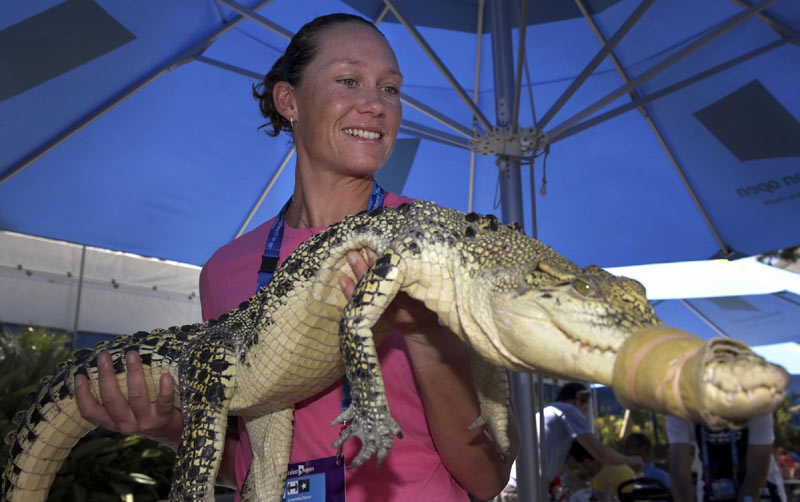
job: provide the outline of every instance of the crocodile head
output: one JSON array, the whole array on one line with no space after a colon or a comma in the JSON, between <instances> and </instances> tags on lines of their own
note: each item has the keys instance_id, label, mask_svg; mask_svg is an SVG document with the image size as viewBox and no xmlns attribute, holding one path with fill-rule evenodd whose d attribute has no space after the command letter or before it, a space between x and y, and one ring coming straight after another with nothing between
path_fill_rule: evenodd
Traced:
<instances>
[{"instance_id":1,"label":"crocodile head","mask_svg":"<svg viewBox=\"0 0 800 502\"><path fill-rule=\"evenodd\" d=\"M634 280L615 276L596 266L573 270L558 268L541 263L535 271L526 276L522 294L513 293L493 295L497 333L511 366L526 371L536 370L559 376L610 384L616 355L626 340L640 328L662 324L646 299L644 287Z\"/></svg>"},{"instance_id":2,"label":"crocodile head","mask_svg":"<svg viewBox=\"0 0 800 502\"><path fill-rule=\"evenodd\" d=\"M525 278L526 286L515 291L492 295L495 327L504 366L523 371L538 371L557 376L612 385L620 401L631 407L644 407L715 426L738 425L757 415L770 412L780 405L790 377L783 368L769 363L738 341L717 339L708 342L687 332L664 326L646 299L644 286L634 280L615 276L596 266L563 270L543 264Z\"/></svg>"}]
</instances>

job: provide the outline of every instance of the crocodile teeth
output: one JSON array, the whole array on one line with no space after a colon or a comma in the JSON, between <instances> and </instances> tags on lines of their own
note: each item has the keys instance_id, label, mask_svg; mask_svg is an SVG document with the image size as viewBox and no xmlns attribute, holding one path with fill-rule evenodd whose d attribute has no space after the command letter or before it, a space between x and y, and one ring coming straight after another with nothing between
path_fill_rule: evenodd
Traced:
<instances>
[{"instance_id":1,"label":"crocodile teeth","mask_svg":"<svg viewBox=\"0 0 800 502\"><path fill-rule=\"evenodd\" d=\"M366 139L380 139L382 135L377 132L368 131L360 129L347 128L342 131L349 135Z\"/></svg>"}]
</instances>

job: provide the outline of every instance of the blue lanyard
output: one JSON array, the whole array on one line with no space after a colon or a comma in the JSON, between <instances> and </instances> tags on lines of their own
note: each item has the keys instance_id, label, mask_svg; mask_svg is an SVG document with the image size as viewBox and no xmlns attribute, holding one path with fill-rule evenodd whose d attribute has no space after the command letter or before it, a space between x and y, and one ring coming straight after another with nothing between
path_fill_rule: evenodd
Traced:
<instances>
[{"instance_id":1,"label":"blue lanyard","mask_svg":"<svg viewBox=\"0 0 800 502\"><path fill-rule=\"evenodd\" d=\"M285 216L292 199L290 197L276 218L269 232L258 275L258 282L257 291L259 291L269 283L277 267L280 249L283 237L285 222ZM385 196L385 190L375 181L369 198L367 210L371 211L378 208L383 207Z\"/></svg>"},{"instance_id":2,"label":"blue lanyard","mask_svg":"<svg viewBox=\"0 0 800 502\"><path fill-rule=\"evenodd\" d=\"M273 223L267 238L264 252L262 256L261 265L258 274L258 281L257 292L264 288L271 280L277 267L280 249L283 237L285 224L285 216L292 199L290 198L283 207ZM370 211L383 207L386 191L375 181L369 198L367 210ZM342 405L342 411L345 411L351 402L349 382L344 378Z\"/></svg>"}]
</instances>

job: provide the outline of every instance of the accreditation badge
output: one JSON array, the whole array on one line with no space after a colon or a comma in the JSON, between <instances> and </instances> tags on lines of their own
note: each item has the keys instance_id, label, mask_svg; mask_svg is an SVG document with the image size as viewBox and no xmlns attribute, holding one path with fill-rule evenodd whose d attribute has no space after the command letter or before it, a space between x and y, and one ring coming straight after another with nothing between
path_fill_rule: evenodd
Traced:
<instances>
[{"instance_id":1,"label":"accreditation badge","mask_svg":"<svg viewBox=\"0 0 800 502\"><path fill-rule=\"evenodd\" d=\"M345 502L345 475L343 462L337 462L337 456L332 456L303 462L289 464L283 500L287 502Z\"/></svg>"}]
</instances>

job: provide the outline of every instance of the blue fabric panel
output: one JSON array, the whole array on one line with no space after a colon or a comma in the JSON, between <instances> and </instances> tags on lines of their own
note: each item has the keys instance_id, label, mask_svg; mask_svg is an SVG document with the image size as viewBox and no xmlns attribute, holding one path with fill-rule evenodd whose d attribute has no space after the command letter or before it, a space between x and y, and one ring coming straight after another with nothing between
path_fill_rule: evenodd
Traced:
<instances>
[{"instance_id":1,"label":"blue fabric panel","mask_svg":"<svg viewBox=\"0 0 800 502\"><path fill-rule=\"evenodd\" d=\"M701 123L741 161L745 161L775 157L800 157L800 122L786 110L758 80L754 80L717 101L696 112L695 115Z\"/></svg>"},{"instance_id":2,"label":"blue fabric panel","mask_svg":"<svg viewBox=\"0 0 800 502\"><path fill-rule=\"evenodd\" d=\"M786 302L772 295L755 295L687 300L691 305L729 336L753 346L767 345L800 340L800 296L785 292L780 295L794 303ZM687 330L707 339L718 335L691 311L676 300L667 300L655 306L658 315L668 325Z\"/></svg>"},{"instance_id":3,"label":"blue fabric panel","mask_svg":"<svg viewBox=\"0 0 800 502\"><path fill-rule=\"evenodd\" d=\"M215 249L233 238L290 146L286 137L271 139L257 129L264 121L251 94L250 79L196 62L172 70L106 114L85 130L0 187L0 227L76 242L97 243L103 247L202 265ZM281 178L288 181L288 187L280 183L264 206L273 216L285 201L293 183L292 174ZM238 47L242 51L262 51L262 46L248 39ZM16 215L12 223L5 218L10 214ZM286 169L291 174L293 162Z\"/></svg>"},{"instance_id":4,"label":"blue fabric panel","mask_svg":"<svg viewBox=\"0 0 800 502\"><path fill-rule=\"evenodd\" d=\"M0 58L4 70L0 76L0 102L117 48L135 39L134 35L96 4L91 1L78 2L73 1L62 3L0 31Z\"/></svg>"},{"instance_id":5,"label":"blue fabric panel","mask_svg":"<svg viewBox=\"0 0 800 502\"><path fill-rule=\"evenodd\" d=\"M211 2L194 2L190 5L180 2L163 2L156 0L141 0L135 4L112 1L97 2L110 16L136 36L135 40L91 60L77 68L53 78L10 99L0 102L0 118L3 124L3 132L0 136L0 177L12 165L72 125L141 77L163 64L220 24L219 14ZM154 121L158 119L157 108L151 112ZM88 160L84 158L71 161L67 165ZM12 15L13 20L24 21L18 16ZM30 3L16 1L14 6ZM22 7L23 12L28 13L29 7Z\"/></svg>"},{"instance_id":6,"label":"blue fabric panel","mask_svg":"<svg viewBox=\"0 0 800 502\"><path fill-rule=\"evenodd\" d=\"M376 177L377 181L386 191L403 194L408 176L416 155L420 141L418 138L397 139L394 148L389 159L381 168Z\"/></svg>"}]
</instances>

